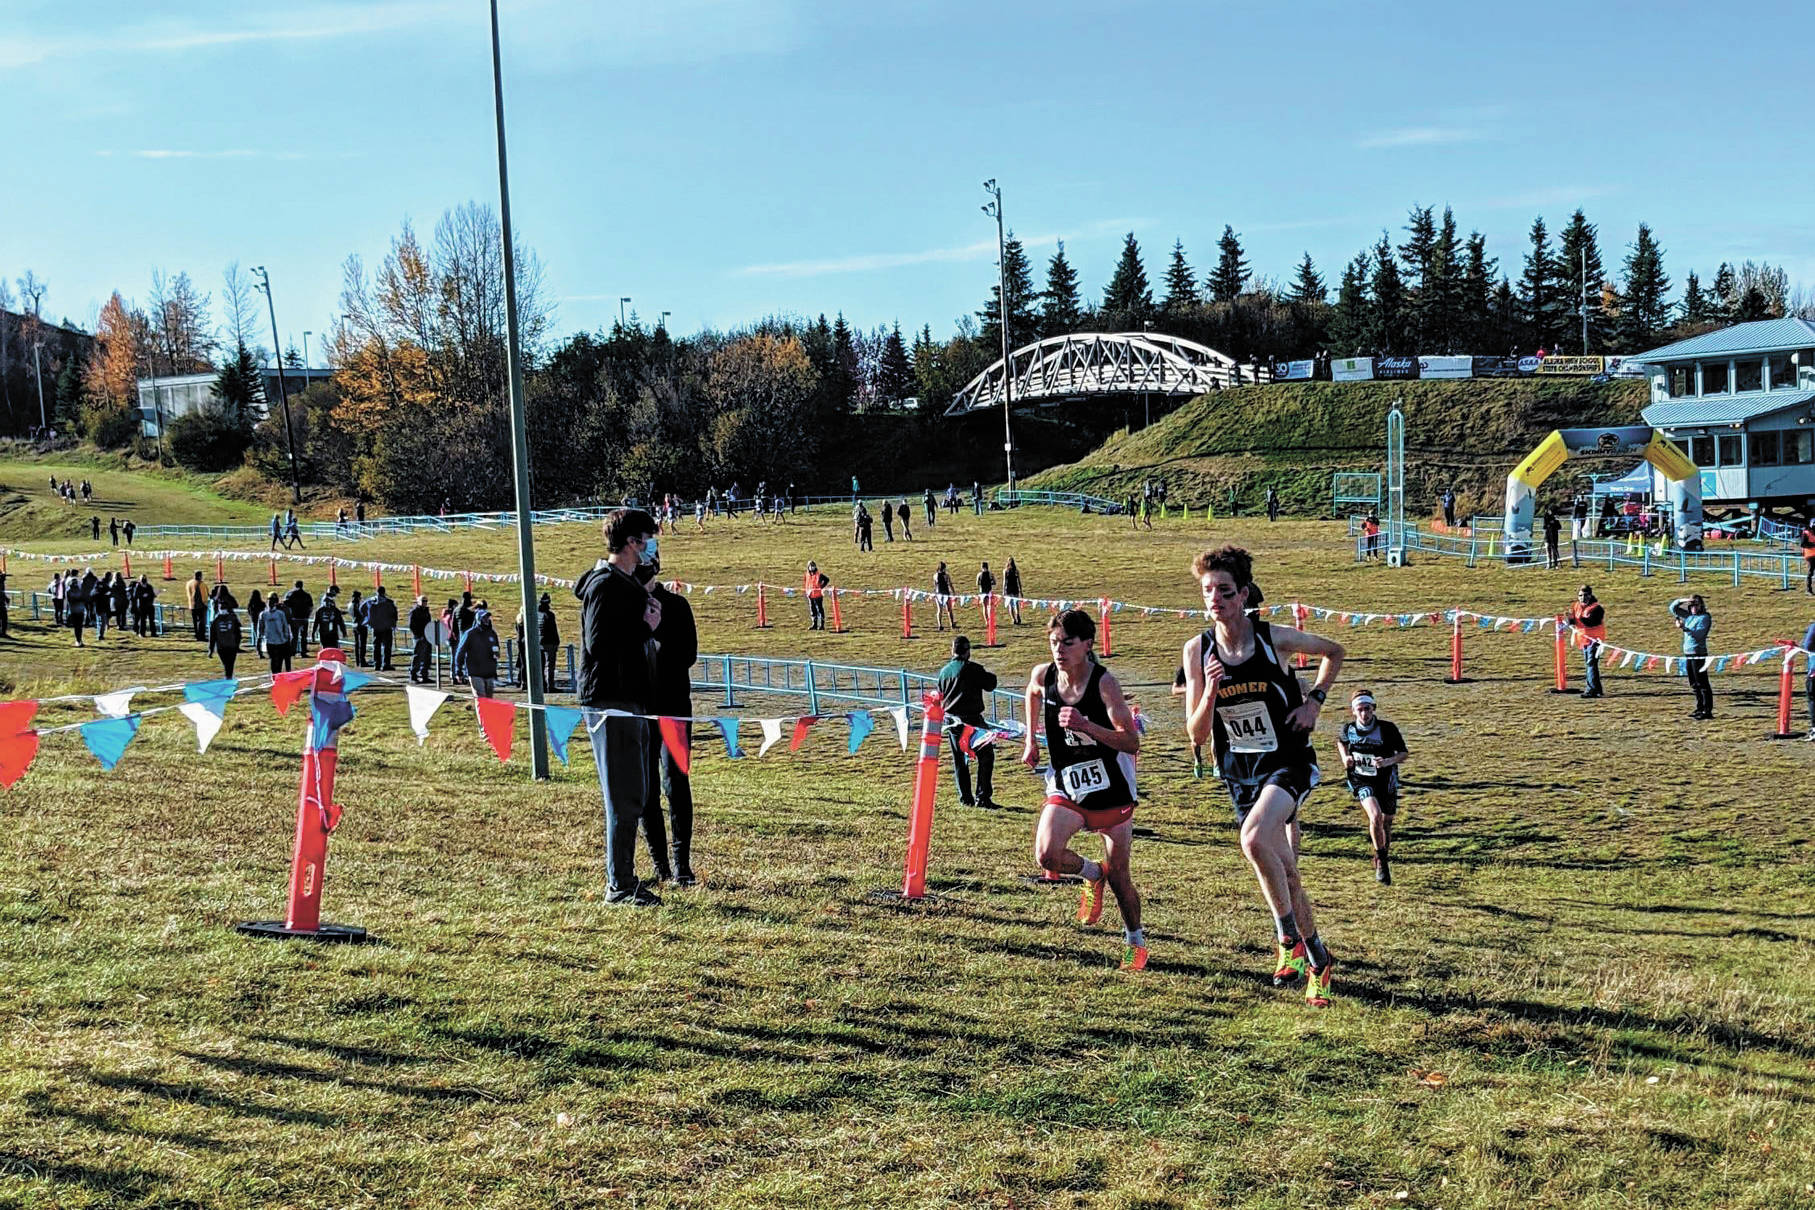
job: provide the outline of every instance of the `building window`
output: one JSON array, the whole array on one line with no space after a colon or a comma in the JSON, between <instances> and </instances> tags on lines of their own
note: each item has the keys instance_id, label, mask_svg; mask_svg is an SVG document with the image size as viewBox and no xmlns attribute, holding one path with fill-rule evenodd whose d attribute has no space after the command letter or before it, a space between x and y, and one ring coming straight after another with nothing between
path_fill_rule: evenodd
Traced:
<instances>
[{"instance_id":1,"label":"building window","mask_svg":"<svg viewBox=\"0 0 1815 1210\"><path fill-rule=\"evenodd\" d=\"M1805 429L1785 431L1783 437L1782 461L1784 465L1804 465L1815 462L1815 432Z\"/></svg>"},{"instance_id":2,"label":"building window","mask_svg":"<svg viewBox=\"0 0 1815 1210\"><path fill-rule=\"evenodd\" d=\"M1757 467L1779 466L1780 433L1776 431L1751 432L1749 441L1750 453L1750 465Z\"/></svg>"},{"instance_id":3,"label":"building window","mask_svg":"<svg viewBox=\"0 0 1815 1210\"><path fill-rule=\"evenodd\" d=\"M1774 354L1768 360L1769 381L1767 389L1774 390L1794 388L1797 384L1797 370L1790 354Z\"/></svg>"},{"instance_id":4,"label":"building window","mask_svg":"<svg viewBox=\"0 0 1815 1210\"><path fill-rule=\"evenodd\" d=\"M1701 394L1706 395L1723 394L1728 392L1728 364L1724 362L1700 363L1701 381Z\"/></svg>"},{"instance_id":5,"label":"building window","mask_svg":"<svg viewBox=\"0 0 1815 1210\"><path fill-rule=\"evenodd\" d=\"M1695 370L1693 365L1668 367L1668 390L1670 398L1678 398L1695 395Z\"/></svg>"},{"instance_id":6,"label":"building window","mask_svg":"<svg viewBox=\"0 0 1815 1210\"><path fill-rule=\"evenodd\" d=\"M1744 465L1742 454L1742 437L1737 434L1723 435L1718 436L1719 465L1723 467L1735 467Z\"/></svg>"},{"instance_id":7,"label":"building window","mask_svg":"<svg viewBox=\"0 0 1815 1210\"><path fill-rule=\"evenodd\" d=\"M1711 468L1715 466L1715 444L1712 436L1696 436L1692 438L1691 459L1699 468Z\"/></svg>"},{"instance_id":8,"label":"building window","mask_svg":"<svg viewBox=\"0 0 1815 1210\"><path fill-rule=\"evenodd\" d=\"M1734 390L1738 392L1763 391L1763 362L1754 358L1735 362L1735 383Z\"/></svg>"}]
</instances>

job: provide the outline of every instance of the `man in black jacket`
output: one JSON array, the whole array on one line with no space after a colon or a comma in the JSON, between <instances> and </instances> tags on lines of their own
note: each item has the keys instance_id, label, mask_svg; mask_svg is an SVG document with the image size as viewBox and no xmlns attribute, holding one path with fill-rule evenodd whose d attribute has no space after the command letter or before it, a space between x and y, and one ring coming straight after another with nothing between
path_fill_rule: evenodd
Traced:
<instances>
[{"instance_id":1,"label":"man in black jacket","mask_svg":"<svg viewBox=\"0 0 1815 1210\"><path fill-rule=\"evenodd\" d=\"M662 618L662 606L633 575L639 564L658 558L658 527L653 517L643 510L620 508L608 513L603 526L609 556L578 578L574 591L581 604L581 664L576 695L583 709L603 798L610 903L637 906L659 905L660 897L639 882L634 869L637 831L648 800L652 723L641 715L650 714L655 695L653 635Z\"/></svg>"},{"instance_id":2,"label":"man in black jacket","mask_svg":"<svg viewBox=\"0 0 1815 1210\"><path fill-rule=\"evenodd\" d=\"M644 822L646 841L660 881L683 888L696 884L690 861L693 818L693 804L688 771L683 769L659 733L652 737L650 752L650 783ZM661 608L661 619L654 632L656 645L653 713L682 720L691 716L690 669L697 662L698 636L691 608L683 596L667 590L657 579L660 569L659 559L638 565L635 574ZM683 745L691 752L691 722L679 722ZM664 829L662 798L668 800L668 827Z\"/></svg>"},{"instance_id":3,"label":"man in black jacket","mask_svg":"<svg viewBox=\"0 0 1815 1210\"><path fill-rule=\"evenodd\" d=\"M543 666L544 689L553 692L560 639L559 630L550 595L544 592L539 599L537 614L539 630L539 643Z\"/></svg>"},{"instance_id":4,"label":"man in black jacket","mask_svg":"<svg viewBox=\"0 0 1815 1210\"><path fill-rule=\"evenodd\" d=\"M946 714L947 737L950 742L959 797L963 805L993 809L998 806L992 798L994 753L993 743L973 748L977 765L977 796L973 798L967 758L958 743L963 727L986 728L985 695L997 687L998 679L995 674L970 660L971 645L967 636L959 635L952 642L952 660L939 671L938 686Z\"/></svg>"},{"instance_id":5,"label":"man in black jacket","mask_svg":"<svg viewBox=\"0 0 1815 1210\"><path fill-rule=\"evenodd\" d=\"M387 589L381 585L375 589L375 596L366 603L366 624L371 628L373 635L373 664L376 671L391 671L395 630L398 622L397 602L388 597Z\"/></svg>"},{"instance_id":6,"label":"man in black jacket","mask_svg":"<svg viewBox=\"0 0 1815 1210\"><path fill-rule=\"evenodd\" d=\"M435 619L427 603L426 596L419 594L408 617L408 623L413 639L413 649L409 677L412 682L426 684L431 681L430 666L434 649L427 636L427 628Z\"/></svg>"},{"instance_id":7,"label":"man in black jacket","mask_svg":"<svg viewBox=\"0 0 1815 1210\"><path fill-rule=\"evenodd\" d=\"M294 581L294 586L283 598L282 605L290 620L292 633L295 637L296 647L293 654L298 657L307 657L307 639L314 607L314 599L303 586L303 580Z\"/></svg>"}]
</instances>

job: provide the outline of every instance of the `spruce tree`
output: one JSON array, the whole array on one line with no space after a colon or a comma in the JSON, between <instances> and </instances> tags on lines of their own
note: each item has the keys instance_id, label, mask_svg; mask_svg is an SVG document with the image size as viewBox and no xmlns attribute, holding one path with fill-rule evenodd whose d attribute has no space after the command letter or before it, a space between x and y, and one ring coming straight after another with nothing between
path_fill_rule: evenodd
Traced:
<instances>
[{"instance_id":1,"label":"spruce tree","mask_svg":"<svg viewBox=\"0 0 1815 1210\"><path fill-rule=\"evenodd\" d=\"M1310 254L1307 250L1297 268L1289 299L1293 303L1308 305L1321 305L1327 301L1327 286L1317 270Z\"/></svg>"},{"instance_id":2,"label":"spruce tree","mask_svg":"<svg viewBox=\"0 0 1815 1210\"><path fill-rule=\"evenodd\" d=\"M1574 348L1581 344L1581 308L1586 304L1588 315L1588 347L1577 350L1584 353L1606 349L1612 326L1602 304L1604 273L1595 225L1588 223L1582 210L1578 208L1561 234L1558 266L1562 296L1568 299L1568 314L1573 317L1564 345ZM1587 293L1583 294L1584 264Z\"/></svg>"},{"instance_id":3,"label":"spruce tree","mask_svg":"<svg viewBox=\"0 0 1815 1210\"><path fill-rule=\"evenodd\" d=\"M1653 347L1661 333L1670 325L1670 308L1667 299L1670 283L1663 266L1663 251L1656 242L1647 224L1641 223L1638 228L1637 237L1625 261L1618 335L1623 351L1635 354Z\"/></svg>"},{"instance_id":4,"label":"spruce tree","mask_svg":"<svg viewBox=\"0 0 1815 1210\"><path fill-rule=\"evenodd\" d=\"M1462 252L1457 241L1457 229L1452 210L1447 205L1433 242L1427 281L1421 286L1424 342L1416 351L1453 353L1464 342Z\"/></svg>"},{"instance_id":5,"label":"spruce tree","mask_svg":"<svg viewBox=\"0 0 1815 1210\"><path fill-rule=\"evenodd\" d=\"M1768 297L1758 285L1750 285L1745 288L1733 313L1733 320L1737 323L1753 322L1773 317Z\"/></svg>"},{"instance_id":6,"label":"spruce tree","mask_svg":"<svg viewBox=\"0 0 1815 1210\"><path fill-rule=\"evenodd\" d=\"M1566 305L1560 293L1557 262L1550 246L1546 225L1541 216L1534 220L1530 232L1531 251L1525 259L1519 294L1522 321L1526 338L1533 349L1555 350L1564 317L1561 309Z\"/></svg>"},{"instance_id":7,"label":"spruce tree","mask_svg":"<svg viewBox=\"0 0 1815 1210\"><path fill-rule=\"evenodd\" d=\"M915 339L912 355L912 363L916 397L920 399L923 410L931 405L941 376L940 359L943 348L933 339L929 325L925 325Z\"/></svg>"},{"instance_id":8,"label":"spruce tree","mask_svg":"<svg viewBox=\"0 0 1815 1210\"><path fill-rule=\"evenodd\" d=\"M1739 301L1739 293L1735 271L1730 263L1722 262L1718 268L1712 287L1712 294L1707 307L1709 320L1719 322L1730 322Z\"/></svg>"},{"instance_id":9,"label":"spruce tree","mask_svg":"<svg viewBox=\"0 0 1815 1210\"><path fill-rule=\"evenodd\" d=\"M853 411L857 384L857 357L852 332L841 310L837 315L832 328L832 366L827 378L827 402L835 413L841 414Z\"/></svg>"},{"instance_id":10,"label":"spruce tree","mask_svg":"<svg viewBox=\"0 0 1815 1210\"><path fill-rule=\"evenodd\" d=\"M1427 289L1432 277L1432 259L1436 235L1432 208L1414 206L1408 211L1407 238L1398 248L1402 269L1402 280L1407 291L1406 320L1406 337L1413 348L1421 351L1432 346L1432 317L1429 313L1435 296Z\"/></svg>"},{"instance_id":11,"label":"spruce tree","mask_svg":"<svg viewBox=\"0 0 1815 1210\"><path fill-rule=\"evenodd\" d=\"M1458 323L1458 339L1468 350L1496 352L1505 348L1505 342L1499 339L1491 314L1491 305L1497 273L1497 259L1487 256L1485 236L1472 231L1467 241L1461 278Z\"/></svg>"},{"instance_id":12,"label":"spruce tree","mask_svg":"<svg viewBox=\"0 0 1815 1210\"><path fill-rule=\"evenodd\" d=\"M1512 352L1520 342L1520 336L1524 328L1519 302L1508 277L1502 276L1492 295L1488 312L1485 318L1484 329L1490 348Z\"/></svg>"},{"instance_id":13,"label":"spruce tree","mask_svg":"<svg viewBox=\"0 0 1815 1210\"><path fill-rule=\"evenodd\" d=\"M1009 295L1009 337L1012 345L1018 347L1033 340L1039 328L1039 322L1034 310L1035 295L1032 288L1030 270L1023 245L1010 230L1005 238L1003 250L1003 275ZM992 286L984 308L977 313L981 322L979 344L992 353L992 360L1001 357L1000 298L1002 283Z\"/></svg>"},{"instance_id":14,"label":"spruce tree","mask_svg":"<svg viewBox=\"0 0 1815 1210\"><path fill-rule=\"evenodd\" d=\"M222 362L212 388L212 394L222 409L235 425L242 425L249 432L256 418L263 393L263 376L250 350L242 344Z\"/></svg>"},{"instance_id":15,"label":"spruce tree","mask_svg":"<svg viewBox=\"0 0 1815 1210\"><path fill-rule=\"evenodd\" d=\"M1153 300L1147 276L1141 260L1140 248L1133 231L1126 235L1123 251L1113 275L1105 290L1102 310L1110 323L1123 328L1138 330L1141 323L1152 316Z\"/></svg>"},{"instance_id":16,"label":"spruce tree","mask_svg":"<svg viewBox=\"0 0 1815 1210\"><path fill-rule=\"evenodd\" d=\"M1231 226L1227 224L1218 242L1219 255L1218 262L1206 283L1212 301L1229 303L1234 302L1243 292L1250 276L1250 270L1239 239Z\"/></svg>"},{"instance_id":17,"label":"spruce tree","mask_svg":"<svg viewBox=\"0 0 1815 1210\"><path fill-rule=\"evenodd\" d=\"M66 360L55 382L54 410L51 422L66 429L74 425L80 416L83 399L84 366L80 355L71 355Z\"/></svg>"},{"instance_id":18,"label":"spruce tree","mask_svg":"<svg viewBox=\"0 0 1815 1210\"><path fill-rule=\"evenodd\" d=\"M1183 315L1198 303L1194 273L1187 261L1181 240L1175 239L1175 245L1165 279L1166 294L1161 306L1162 311L1170 317Z\"/></svg>"},{"instance_id":19,"label":"spruce tree","mask_svg":"<svg viewBox=\"0 0 1815 1210\"><path fill-rule=\"evenodd\" d=\"M883 346L878 373L878 396L884 404L893 407L912 394L915 388L914 373L907 349L902 337L900 325L896 322Z\"/></svg>"},{"instance_id":20,"label":"spruce tree","mask_svg":"<svg viewBox=\"0 0 1815 1210\"><path fill-rule=\"evenodd\" d=\"M1681 307L1682 311L1681 322L1687 327L1700 327L1709 322L1709 300L1700 283L1698 274L1692 271L1687 276Z\"/></svg>"},{"instance_id":21,"label":"spruce tree","mask_svg":"<svg viewBox=\"0 0 1815 1210\"><path fill-rule=\"evenodd\" d=\"M1393 248L1384 230L1374 250L1372 279L1370 283L1372 306L1367 342L1371 351L1380 354L1396 354L1405 352L1407 344L1408 299Z\"/></svg>"},{"instance_id":22,"label":"spruce tree","mask_svg":"<svg viewBox=\"0 0 1815 1210\"><path fill-rule=\"evenodd\" d=\"M1040 335L1044 338L1065 335L1078 330L1083 315L1077 275L1067 259L1063 240L1058 240L1057 248L1048 265L1046 287L1041 296L1042 301Z\"/></svg>"},{"instance_id":23,"label":"spruce tree","mask_svg":"<svg viewBox=\"0 0 1815 1210\"><path fill-rule=\"evenodd\" d=\"M1346 265L1341 279L1336 303L1330 320L1329 339L1332 353L1336 356L1350 356L1360 353L1366 345L1371 318L1371 306L1367 291L1368 267L1368 253L1362 252Z\"/></svg>"}]
</instances>

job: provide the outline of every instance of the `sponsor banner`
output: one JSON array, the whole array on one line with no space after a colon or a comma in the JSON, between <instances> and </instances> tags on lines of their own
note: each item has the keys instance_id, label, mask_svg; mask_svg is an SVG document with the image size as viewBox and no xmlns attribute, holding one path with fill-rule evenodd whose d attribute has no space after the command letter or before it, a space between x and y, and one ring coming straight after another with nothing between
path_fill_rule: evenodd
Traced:
<instances>
[{"instance_id":1,"label":"sponsor banner","mask_svg":"<svg viewBox=\"0 0 1815 1210\"><path fill-rule=\"evenodd\" d=\"M1332 360L1332 381L1355 381L1368 380L1374 377L1374 358L1341 358Z\"/></svg>"},{"instance_id":2,"label":"sponsor banner","mask_svg":"<svg viewBox=\"0 0 1815 1210\"><path fill-rule=\"evenodd\" d=\"M1565 356L1553 354L1541 360L1536 372L1545 375L1590 376L1604 372L1604 358L1600 356Z\"/></svg>"},{"instance_id":3,"label":"sponsor banner","mask_svg":"<svg viewBox=\"0 0 1815 1210\"><path fill-rule=\"evenodd\" d=\"M1624 378L1642 378L1646 376L1646 371L1642 362L1626 356L1608 356L1604 358L1606 372L1615 377Z\"/></svg>"},{"instance_id":4,"label":"sponsor banner","mask_svg":"<svg viewBox=\"0 0 1815 1210\"><path fill-rule=\"evenodd\" d=\"M1275 381L1309 380L1314 377L1315 362L1310 359L1273 362L1272 376Z\"/></svg>"},{"instance_id":5,"label":"sponsor banner","mask_svg":"<svg viewBox=\"0 0 1815 1210\"><path fill-rule=\"evenodd\" d=\"M1519 366L1519 359L1514 357L1484 356L1471 357L1471 376L1478 378L1509 377L1519 376L1522 372Z\"/></svg>"},{"instance_id":6,"label":"sponsor banner","mask_svg":"<svg viewBox=\"0 0 1815 1210\"><path fill-rule=\"evenodd\" d=\"M1407 356L1386 356L1374 359L1374 378L1379 379L1387 379L1400 380L1417 378L1419 373L1419 359Z\"/></svg>"},{"instance_id":7,"label":"sponsor banner","mask_svg":"<svg viewBox=\"0 0 1815 1210\"><path fill-rule=\"evenodd\" d=\"M1479 360L1468 356L1425 356L1419 358L1419 377L1426 379L1463 379L1471 377L1474 361Z\"/></svg>"}]
</instances>

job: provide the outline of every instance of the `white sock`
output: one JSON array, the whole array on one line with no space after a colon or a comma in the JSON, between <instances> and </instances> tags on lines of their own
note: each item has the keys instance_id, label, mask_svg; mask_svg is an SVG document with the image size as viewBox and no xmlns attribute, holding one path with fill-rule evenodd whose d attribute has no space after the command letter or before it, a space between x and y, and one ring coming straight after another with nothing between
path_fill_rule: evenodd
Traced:
<instances>
[{"instance_id":1,"label":"white sock","mask_svg":"<svg viewBox=\"0 0 1815 1210\"><path fill-rule=\"evenodd\" d=\"M1102 870L1099 863L1088 859L1081 859L1083 863L1080 872L1081 876L1087 880L1096 880L1102 877Z\"/></svg>"},{"instance_id":2,"label":"white sock","mask_svg":"<svg viewBox=\"0 0 1815 1210\"><path fill-rule=\"evenodd\" d=\"M1144 947L1144 929L1135 929L1131 930L1124 928L1125 943L1131 946Z\"/></svg>"}]
</instances>

